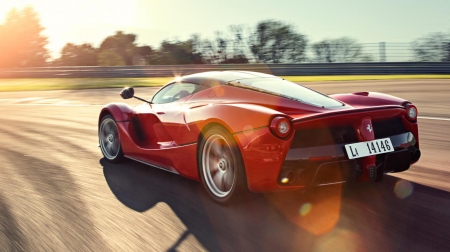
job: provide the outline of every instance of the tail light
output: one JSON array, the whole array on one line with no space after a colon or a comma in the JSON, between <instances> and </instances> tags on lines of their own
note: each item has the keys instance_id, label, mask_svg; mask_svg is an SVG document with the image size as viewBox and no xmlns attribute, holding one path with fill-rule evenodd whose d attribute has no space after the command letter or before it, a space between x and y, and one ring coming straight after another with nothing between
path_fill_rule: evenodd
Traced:
<instances>
[{"instance_id":1,"label":"tail light","mask_svg":"<svg viewBox=\"0 0 450 252\"><path fill-rule=\"evenodd\" d=\"M276 117L272 120L270 125L270 129L274 135L280 138L284 138L290 135L292 128L290 121L288 119L284 117L279 116L277 117Z\"/></svg>"},{"instance_id":2,"label":"tail light","mask_svg":"<svg viewBox=\"0 0 450 252\"><path fill-rule=\"evenodd\" d=\"M416 107L415 106L411 104L408 104L405 106L406 110L406 118L410 121L415 122L417 119L418 112Z\"/></svg>"}]
</instances>

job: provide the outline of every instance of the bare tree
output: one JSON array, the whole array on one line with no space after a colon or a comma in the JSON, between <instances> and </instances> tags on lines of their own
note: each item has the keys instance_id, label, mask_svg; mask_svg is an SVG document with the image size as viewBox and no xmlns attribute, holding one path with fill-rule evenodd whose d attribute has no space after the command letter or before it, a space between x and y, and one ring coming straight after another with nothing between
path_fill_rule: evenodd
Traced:
<instances>
[{"instance_id":1,"label":"bare tree","mask_svg":"<svg viewBox=\"0 0 450 252\"><path fill-rule=\"evenodd\" d=\"M372 61L371 56L363 53L362 45L355 40L347 37L343 37L336 39L327 39L313 44L312 48L314 55L313 61L318 62L325 62L329 63L336 62L359 62Z\"/></svg>"},{"instance_id":2,"label":"bare tree","mask_svg":"<svg viewBox=\"0 0 450 252\"><path fill-rule=\"evenodd\" d=\"M195 50L195 43L198 43L198 37L194 37L185 41L163 41L159 49L155 51L149 62L150 65L164 65L187 64L203 64L203 58L201 53Z\"/></svg>"},{"instance_id":3,"label":"bare tree","mask_svg":"<svg viewBox=\"0 0 450 252\"><path fill-rule=\"evenodd\" d=\"M229 49L230 40L221 32L217 31L216 36L214 40L210 40L206 39L203 42L203 46L202 51L204 54L204 58L206 62L214 64L216 63L220 63L226 60L231 56L228 47Z\"/></svg>"},{"instance_id":4,"label":"bare tree","mask_svg":"<svg viewBox=\"0 0 450 252\"><path fill-rule=\"evenodd\" d=\"M294 27L291 25L280 22L282 21L266 20L257 24L256 29L249 35L249 46L252 53L257 61L267 63L296 63L306 60L305 53L307 42L306 36L295 31Z\"/></svg>"},{"instance_id":5,"label":"bare tree","mask_svg":"<svg viewBox=\"0 0 450 252\"><path fill-rule=\"evenodd\" d=\"M440 33L433 33L418 39L412 42L412 49L414 53L415 60L420 61L430 61L434 62L445 61L450 61L450 34Z\"/></svg>"},{"instance_id":6,"label":"bare tree","mask_svg":"<svg viewBox=\"0 0 450 252\"><path fill-rule=\"evenodd\" d=\"M246 29L248 32L249 28L243 25L232 25L228 27L231 34L231 37L233 37L232 43L233 47L233 58L237 59L241 58L245 58L248 63L248 59L251 55L252 54L249 46L248 36L246 36Z\"/></svg>"},{"instance_id":7,"label":"bare tree","mask_svg":"<svg viewBox=\"0 0 450 252\"><path fill-rule=\"evenodd\" d=\"M212 40L206 39L202 40L199 35L194 35L195 47L197 51L201 53L202 56L205 63L212 64L218 64L247 63L249 62L244 52L242 40L240 35L236 35L234 30L230 26L230 30L232 34L228 34L220 32L216 32L216 37ZM237 26L232 26L236 29Z\"/></svg>"}]
</instances>

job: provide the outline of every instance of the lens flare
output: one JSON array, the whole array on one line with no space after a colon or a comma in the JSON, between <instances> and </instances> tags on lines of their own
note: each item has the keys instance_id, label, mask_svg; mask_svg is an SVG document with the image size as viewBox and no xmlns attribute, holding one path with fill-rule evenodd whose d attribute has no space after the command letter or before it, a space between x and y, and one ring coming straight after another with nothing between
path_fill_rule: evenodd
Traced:
<instances>
[{"instance_id":1,"label":"lens flare","mask_svg":"<svg viewBox=\"0 0 450 252\"><path fill-rule=\"evenodd\" d=\"M181 82L182 78L181 76L175 76L174 81L177 82Z\"/></svg>"},{"instance_id":2,"label":"lens flare","mask_svg":"<svg viewBox=\"0 0 450 252\"><path fill-rule=\"evenodd\" d=\"M352 252L356 251L361 252L369 251L368 249L368 245L367 241L363 240L361 236L357 233L353 231L340 228L336 228L327 235L318 238L318 241L314 243L312 251L341 251Z\"/></svg>"},{"instance_id":3,"label":"lens flare","mask_svg":"<svg viewBox=\"0 0 450 252\"><path fill-rule=\"evenodd\" d=\"M250 125L246 125L245 127L244 125L243 132L246 136L250 136L253 135L253 127Z\"/></svg>"},{"instance_id":4,"label":"lens flare","mask_svg":"<svg viewBox=\"0 0 450 252\"><path fill-rule=\"evenodd\" d=\"M271 193L263 194L275 207L280 213L295 225L308 232L314 235L319 236L331 231L335 228L340 219L342 192L342 185L335 185L337 186L320 187L312 189L306 194L302 194L297 191L289 191L281 193Z\"/></svg>"},{"instance_id":5,"label":"lens flare","mask_svg":"<svg viewBox=\"0 0 450 252\"><path fill-rule=\"evenodd\" d=\"M312 208L312 204L308 203L304 203L300 208L299 212L301 216L305 216L310 213Z\"/></svg>"},{"instance_id":6,"label":"lens flare","mask_svg":"<svg viewBox=\"0 0 450 252\"><path fill-rule=\"evenodd\" d=\"M403 180L401 180L396 183L394 190L395 193L398 198L403 199L411 195L413 190L413 185L409 181Z\"/></svg>"}]
</instances>

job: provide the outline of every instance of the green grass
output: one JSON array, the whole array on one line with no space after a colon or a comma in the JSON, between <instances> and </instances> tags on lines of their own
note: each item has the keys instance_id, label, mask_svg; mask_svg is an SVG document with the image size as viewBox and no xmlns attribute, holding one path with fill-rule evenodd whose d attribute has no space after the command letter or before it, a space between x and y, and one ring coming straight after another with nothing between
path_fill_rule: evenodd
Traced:
<instances>
[{"instance_id":1,"label":"green grass","mask_svg":"<svg viewBox=\"0 0 450 252\"><path fill-rule=\"evenodd\" d=\"M151 78L31 78L23 79L19 78L7 79L0 79L0 92L11 91L23 91L54 90L66 90L81 89L104 88L109 88L129 86L137 87L150 86L160 86L166 84L174 78L172 77L153 77Z\"/></svg>"},{"instance_id":2,"label":"green grass","mask_svg":"<svg viewBox=\"0 0 450 252\"><path fill-rule=\"evenodd\" d=\"M294 82L308 82L329 81L346 81L369 80L387 80L410 79L450 79L450 75L348 75L344 76L281 76L285 79Z\"/></svg>"},{"instance_id":3,"label":"green grass","mask_svg":"<svg viewBox=\"0 0 450 252\"><path fill-rule=\"evenodd\" d=\"M91 89L94 88L109 88L129 86L137 87L152 86L160 86L166 84L174 78L172 77L152 77L148 78L52 78L4 79L0 79L0 92L11 91L22 91L55 90ZM347 76L282 76L287 80L295 82L306 82L329 81L346 81L369 80L386 80L409 79L450 79L450 75L351 75Z\"/></svg>"}]
</instances>

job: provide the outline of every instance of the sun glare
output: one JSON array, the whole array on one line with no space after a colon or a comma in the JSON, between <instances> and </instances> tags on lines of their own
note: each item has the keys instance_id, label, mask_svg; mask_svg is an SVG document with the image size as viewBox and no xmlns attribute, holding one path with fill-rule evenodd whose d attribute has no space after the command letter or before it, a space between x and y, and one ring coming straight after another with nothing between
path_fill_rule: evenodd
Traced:
<instances>
[{"instance_id":1,"label":"sun glare","mask_svg":"<svg viewBox=\"0 0 450 252\"><path fill-rule=\"evenodd\" d=\"M19 10L27 6L31 6L35 10L39 17L41 26L45 28L41 33L49 38L49 43L48 47L56 56L64 45L69 42L77 44L86 43L91 43L97 46L101 43L103 39L119 30L125 30L129 31L131 27L135 27L138 22L138 18L135 14L138 12L137 1L99 0L94 1L86 0L73 1L65 0L54 1L52 0L17 0L13 1L5 0L0 0L0 6L2 6L0 14L0 24L4 22L6 16L9 10L15 8Z\"/></svg>"}]
</instances>

